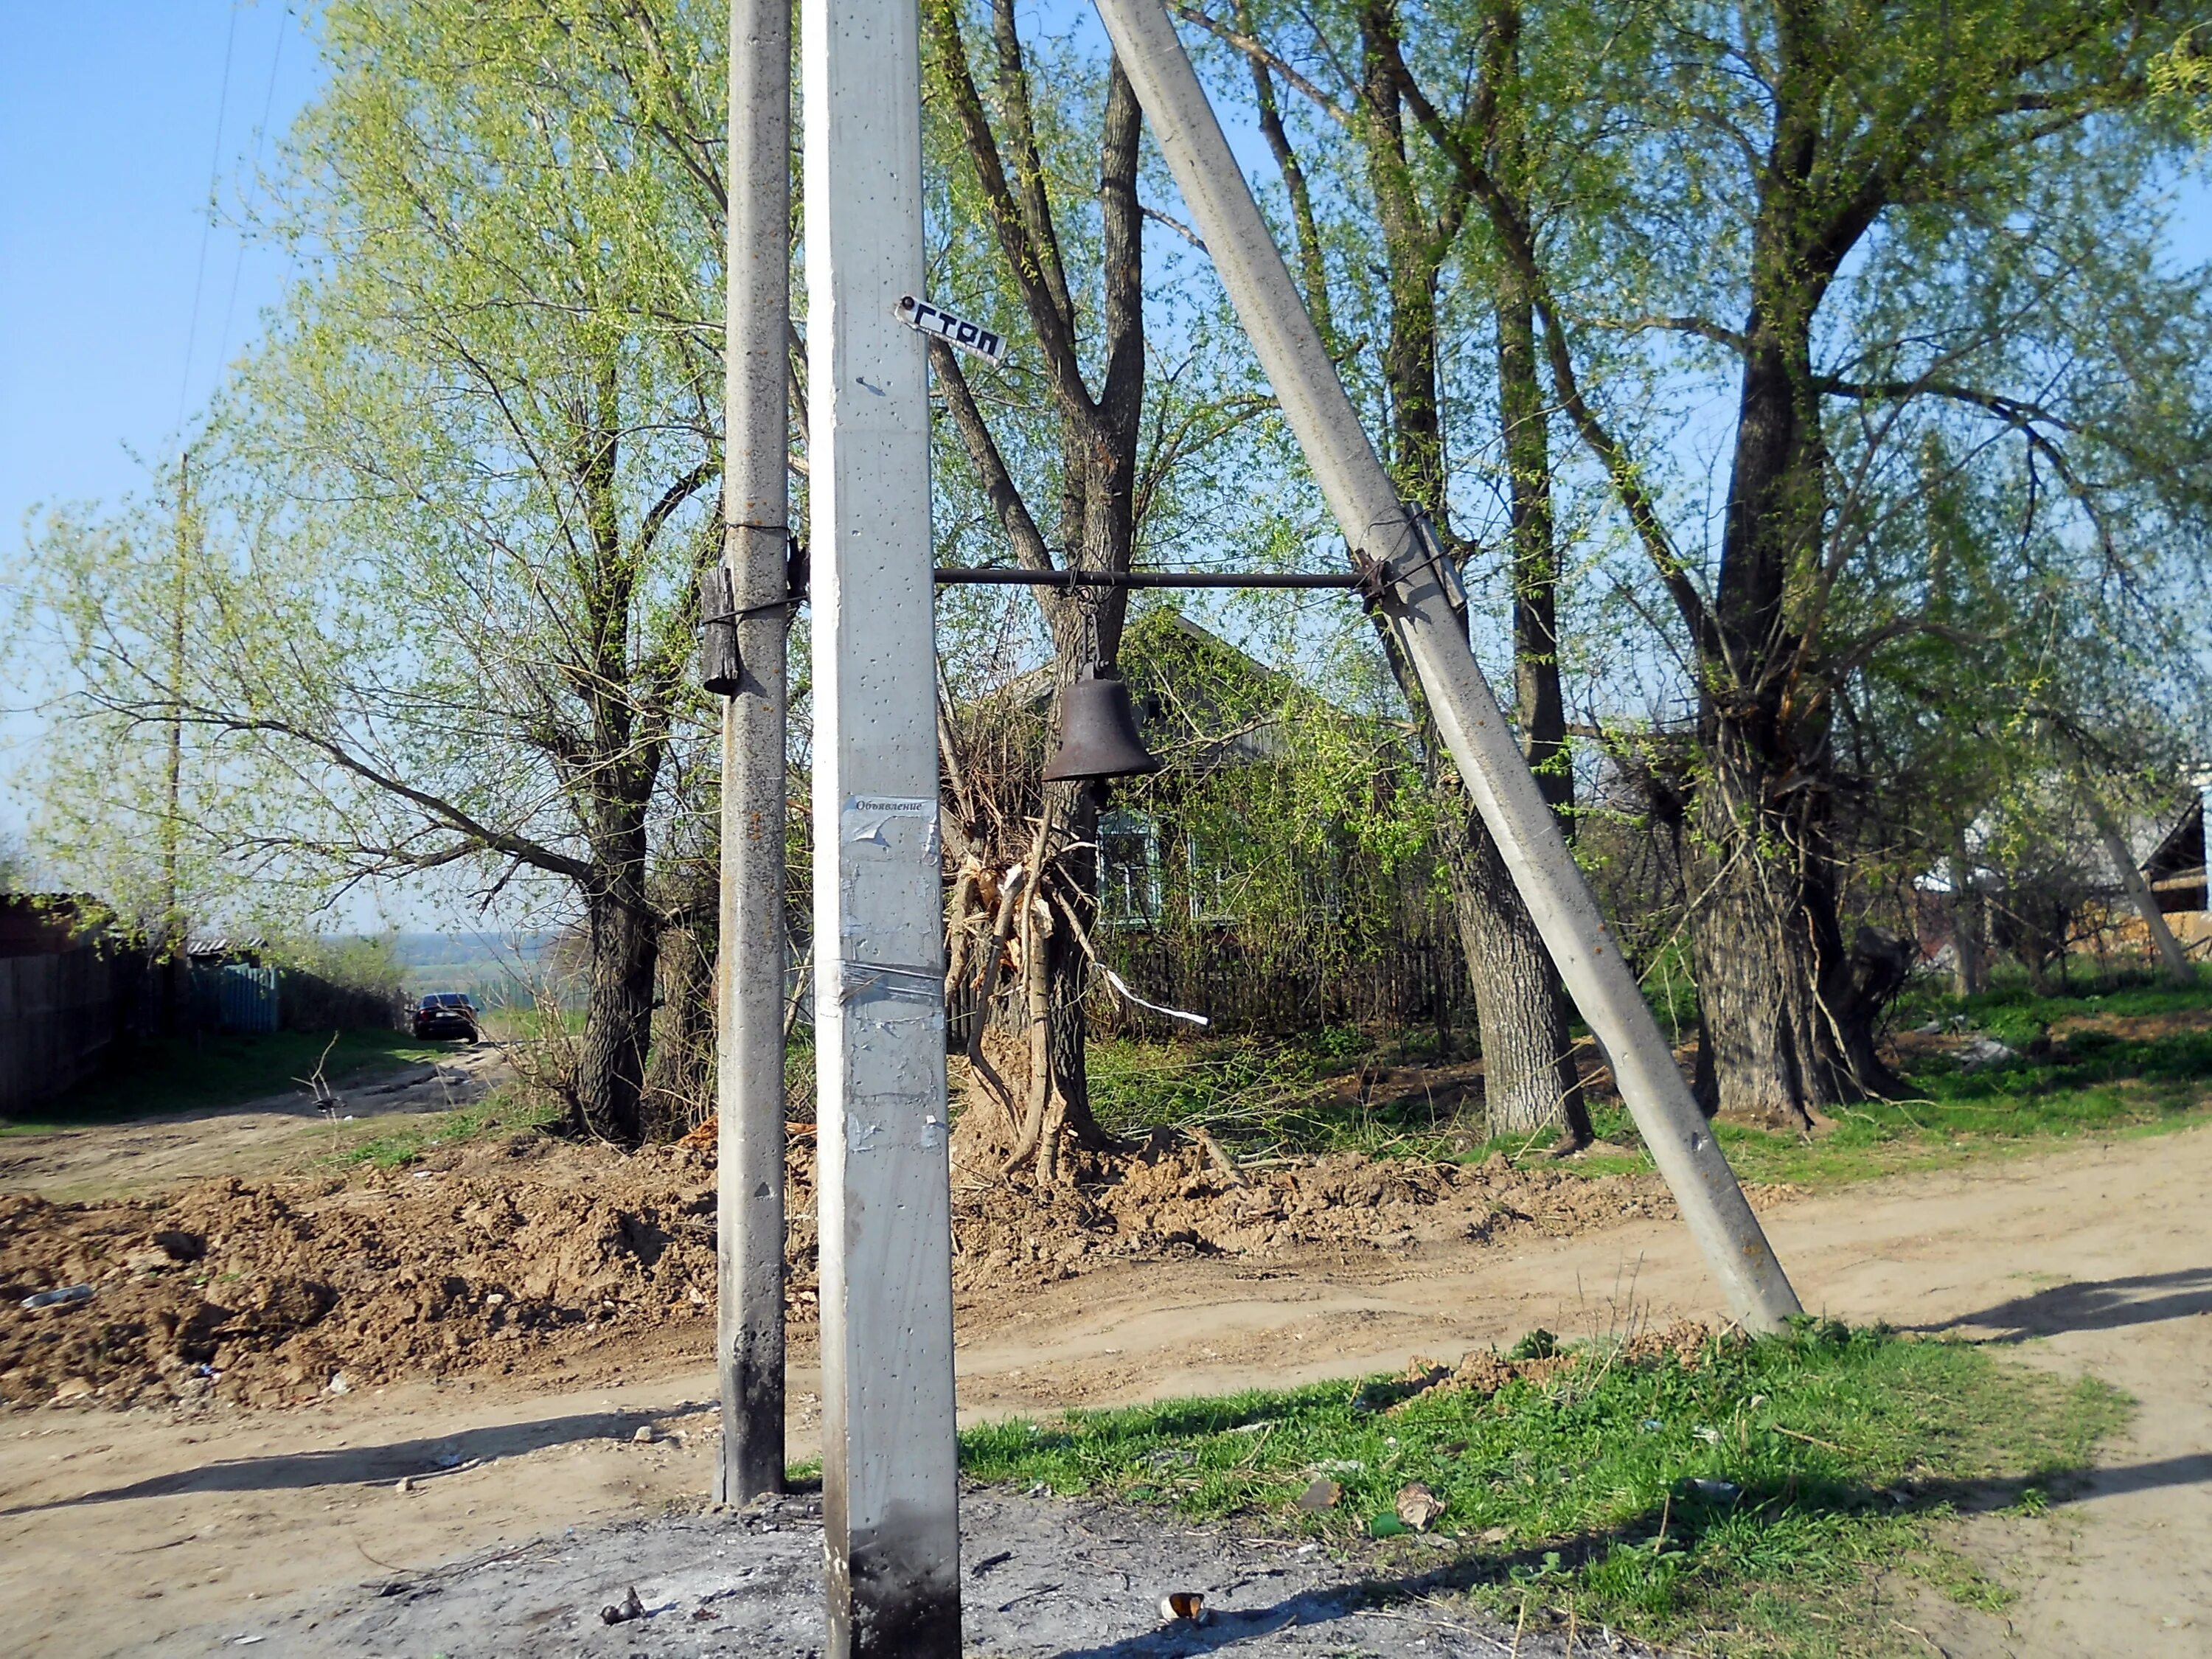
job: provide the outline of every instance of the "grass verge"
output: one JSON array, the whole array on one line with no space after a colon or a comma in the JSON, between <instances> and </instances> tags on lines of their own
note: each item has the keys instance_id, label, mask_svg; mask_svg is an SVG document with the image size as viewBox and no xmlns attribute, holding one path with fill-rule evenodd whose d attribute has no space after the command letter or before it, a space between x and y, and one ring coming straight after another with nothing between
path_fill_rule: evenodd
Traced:
<instances>
[{"instance_id":1,"label":"grass verge","mask_svg":"<svg viewBox=\"0 0 2212 1659\"><path fill-rule=\"evenodd\" d=\"M1813 1140L1723 1122L1718 1127L1724 1150L1744 1178L1823 1188L1888 1174L2027 1152L2076 1137L2154 1133L2206 1121L2212 1096L2212 982L2185 988L2148 983L2049 996L2014 985L1963 1001L1922 988L1898 1006L1893 1024L1906 1030L1931 1022L1953 1033L1981 1032L2014 1048L2016 1057L1971 1071L1948 1055L1920 1052L1907 1060L1908 1097L1837 1108L1830 1127ZM1547 1154L1552 1136L1487 1139L1481 1132L1479 1085L1463 1066L1456 1076L1417 1063L1392 1065L1390 1050L1353 1030L1332 1029L1287 1042L1244 1038L1094 1044L1089 1063L1095 1105L1109 1126L1137 1134L1154 1126L1205 1127L1246 1158L1340 1152L1479 1161L1499 1152L1514 1160ZM1622 1152L1599 1151L1549 1168L1594 1176L1650 1169L1632 1123L1616 1101L1592 1105L1599 1139Z\"/></svg>"},{"instance_id":2,"label":"grass verge","mask_svg":"<svg viewBox=\"0 0 2212 1659\"><path fill-rule=\"evenodd\" d=\"M2000 1606L2008 1593L1942 1546L1939 1523L1962 1505L2039 1512L2125 1414L2123 1397L2087 1378L2071 1383L1999 1361L1980 1349L1808 1321L1784 1336L1644 1346L1592 1345L1525 1365L1494 1392L1445 1387L1405 1399L1409 1385L1382 1378L989 1425L962 1437L963 1467L974 1477L1146 1505L1276 1535L1308 1536L1349 1551L1382 1599L1453 1595L1506 1621L1565 1620L1716 1653L1847 1654L1884 1652L1878 1620L1857 1619L1878 1570L1905 1571L1968 1606ZM1419 1481L1444 1504L1430 1537L1394 1536L1397 1494ZM1339 1493L1328 1508L1301 1509L1300 1496L1333 1480ZM1540 1332L1516 1351L1525 1358L1549 1349Z\"/></svg>"},{"instance_id":3,"label":"grass verge","mask_svg":"<svg viewBox=\"0 0 2212 1659\"><path fill-rule=\"evenodd\" d=\"M262 1036L210 1036L197 1043L189 1039L164 1039L130 1044L100 1074L60 1097L39 1105L32 1117L0 1124L0 1134L34 1133L185 1112L222 1109L301 1090L297 1079L311 1074L331 1037L328 1032L283 1031ZM452 1045L424 1043L399 1030L359 1030L340 1033L325 1066L325 1075L337 1087L377 1073L438 1060L451 1052Z\"/></svg>"},{"instance_id":4,"label":"grass verge","mask_svg":"<svg viewBox=\"0 0 2212 1659\"><path fill-rule=\"evenodd\" d=\"M333 1149L319 1161L335 1168L347 1169L368 1166L391 1169L410 1165L436 1152L457 1147L485 1135L544 1127L562 1115L558 1104L511 1082L496 1087L478 1101L453 1111L336 1125L332 1131Z\"/></svg>"}]
</instances>

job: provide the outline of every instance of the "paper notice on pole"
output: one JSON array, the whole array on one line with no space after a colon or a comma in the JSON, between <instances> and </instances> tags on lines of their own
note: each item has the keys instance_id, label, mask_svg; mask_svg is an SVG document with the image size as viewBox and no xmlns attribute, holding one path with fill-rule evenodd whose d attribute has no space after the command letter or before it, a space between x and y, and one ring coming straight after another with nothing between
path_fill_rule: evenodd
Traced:
<instances>
[{"instance_id":1,"label":"paper notice on pole","mask_svg":"<svg viewBox=\"0 0 2212 1659\"><path fill-rule=\"evenodd\" d=\"M908 979L935 982L942 957L939 804L934 798L859 795L848 798L841 811L836 856L838 863L839 927L846 1000L851 1000L853 970L864 965L882 969L877 981L884 990L908 991Z\"/></svg>"},{"instance_id":2,"label":"paper notice on pole","mask_svg":"<svg viewBox=\"0 0 2212 1659\"><path fill-rule=\"evenodd\" d=\"M842 812L843 826L849 835L857 821L884 817L920 817L935 824L939 803L933 798L863 795L848 798Z\"/></svg>"}]
</instances>

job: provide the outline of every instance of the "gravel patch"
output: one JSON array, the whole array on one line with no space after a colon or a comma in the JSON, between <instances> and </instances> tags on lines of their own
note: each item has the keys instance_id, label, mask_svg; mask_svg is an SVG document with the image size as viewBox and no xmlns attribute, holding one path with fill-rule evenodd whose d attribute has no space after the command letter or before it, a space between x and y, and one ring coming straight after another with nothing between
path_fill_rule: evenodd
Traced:
<instances>
[{"instance_id":1,"label":"gravel patch","mask_svg":"<svg viewBox=\"0 0 2212 1659\"><path fill-rule=\"evenodd\" d=\"M1414 1544L1393 1571L1361 1569L1320 1547L1186 1525L1156 1513L971 1487L963 1498L963 1598L966 1652L994 1659L1166 1659L1216 1653L1325 1659L1444 1659L1495 1655L1542 1659L1567 1653L1568 1633L1556 1626L1516 1631L1470 1615L1441 1583L1448 1555L1427 1569ZM368 1582L240 1626L165 1642L166 1654L257 1650L261 1656L548 1656L550 1659L696 1659L702 1656L817 1659L825 1651L819 1498L794 1494L741 1509L581 1529L422 1574ZM1202 1593L1207 1621L1199 1626L1163 1620L1159 1600L1170 1590ZM1576 1653L1651 1653L1596 1629L1575 1632ZM633 1589L644 1613L611 1626L600 1609L624 1607Z\"/></svg>"}]
</instances>

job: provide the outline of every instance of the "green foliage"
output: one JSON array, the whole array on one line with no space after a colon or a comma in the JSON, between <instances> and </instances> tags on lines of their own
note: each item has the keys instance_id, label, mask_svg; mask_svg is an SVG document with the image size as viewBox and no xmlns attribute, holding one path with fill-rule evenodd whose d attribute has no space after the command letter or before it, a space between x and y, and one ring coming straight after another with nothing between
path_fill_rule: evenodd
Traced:
<instances>
[{"instance_id":1,"label":"green foliage","mask_svg":"<svg viewBox=\"0 0 2212 1659\"><path fill-rule=\"evenodd\" d=\"M491 15L453 0L355 0L325 13L328 85L291 143L285 234L331 251L240 386L234 458L264 534L252 548L261 574L299 579L310 562L331 573L305 587L321 605L272 610L252 661L310 629L321 635L301 682L230 684L222 708L244 704L295 742L334 746L372 832L331 833L322 848L341 866L413 865L463 856L568 880L610 830L610 805L688 775L661 758L699 705L686 687L693 567L716 550L720 365L709 315L721 255L712 200L665 128L720 119L721 30L691 7L672 3L622 15L589 3Z\"/></svg>"},{"instance_id":2,"label":"green foliage","mask_svg":"<svg viewBox=\"0 0 2212 1659\"><path fill-rule=\"evenodd\" d=\"M1757 1643L1793 1635L1808 1607L1850 1610L1877 1571L1901 1566L1972 1602L1998 1593L1937 1550L1936 1523L1963 1499L2063 1494L2097 1440L2124 1420L2120 1396L2087 1378L2075 1383L2002 1364L1984 1351L1808 1320L1789 1334L1747 1342L1716 1337L1687 1356L1631 1357L1611 1338L1567 1349L1565 1364L1486 1395L1442 1389L1383 1410L1409 1390L1389 1377L988 1425L963 1436L963 1468L977 1478L1101 1497L1352 1548L1407 1481L1422 1481L1443 1501L1443 1553L1401 1540L1364 1556L1372 1580L1437 1575L1493 1613L1574 1607L1581 1619L1657 1640L1719 1630ZM1321 1475L1342 1487L1338 1504L1309 1515L1295 1501ZM1515 1352L1533 1358L1553 1341L1534 1333Z\"/></svg>"},{"instance_id":3,"label":"green foliage","mask_svg":"<svg viewBox=\"0 0 2212 1659\"><path fill-rule=\"evenodd\" d=\"M1102 1123L1119 1133L1138 1134L1154 1127L1191 1127L1201 1126L1251 1150L1272 1150L1279 1146L1304 1146L1343 1115L1334 1082L1351 1068L1343 1035L1366 1047L1358 1035L1323 1032L1312 1044L1244 1038L1174 1042L1094 1042L1086 1061L1093 1109Z\"/></svg>"},{"instance_id":4,"label":"green foliage","mask_svg":"<svg viewBox=\"0 0 2212 1659\"><path fill-rule=\"evenodd\" d=\"M337 987L397 999L404 987L407 971L398 959L395 936L389 933L373 935L304 935L272 940L264 953L274 965L313 975Z\"/></svg>"},{"instance_id":5,"label":"green foliage","mask_svg":"<svg viewBox=\"0 0 2212 1659\"><path fill-rule=\"evenodd\" d=\"M278 819L297 798L281 778L228 751L178 692L218 628L222 574L208 540L203 477L197 495L180 490L175 476L106 512L83 506L52 508L29 527L29 556L0 647L26 687L37 687L55 721L50 738L33 749L22 782L30 808L27 842L46 885L90 896L94 921L161 954L218 918L242 932L288 931L310 923L313 899L285 884L266 882L265 848L246 849L235 833L243 823Z\"/></svg>"},{"instance_id":6,"label":"green foliage","mask_svg":"<svg viewBox=\"0 0 2212 1659\"><path fill-rule=\"evenodd\" d=\"M1389 1058L1419 1067L1425 1057L1417 1048L1384 1048L1352 1028L1325 1028L1303 1038L1265 1039L1251 1036L1152 1042L1126 1039L1092 1042L1087 1059L1093 1109L1103 1125L1138 1139L1154 1127L1209 1131L1243 1159L1357 1153L1366 1157L1479 1162L1496 1153L1513 1159L1548 1150L1556 1132L1483 1139L1479 1100L1467 1065L1425 1087L1419 1070L1391 1072ZM1590 1176L1646 1167L1640 1152L1583 1158L1570 1167ZM1601 1132L1626 1121L1619 1112L1600 1121ZM1392 1074L1388 1086L1374 1082L1370 1073Z\"/></svg>"},{"instance_id":7,"label":"green foliage","mask_svg":"<svg viewBox=\"0 0 2212 1659\"><path fill-rule=\"evenodd\" d=\"M1741 393L1753 351L1738 325L1752 296L1815 428L1779 501L1807 527L1776 571L1778 658L1750 677L1779 697L1833 836L1845 911L1893 920L1954 840L2014 887L2063 885L2074 791L2052 777L2073 744L2118 794L2170 776L2209 737L2194 647L2212 478L2206 275L2169 259L2167 180L2202 137L2206 75L2201 22L2076 0L1767 7L1568 5L1396 8L1408 70L1439 107L1394 106L1403 154L1377 149L1360 36L1384 11L1255 0L1248 10L1311 189L1331 344L1372 428L1393 430L1379 343L1408 302L1437 307L1449 519L1468 538L1480 648L1505 607L1493 313L1510 228L1455 177L1453 143L1509 170L1524 207L1558 408L1573 376L1623 459L1602 465L1579 416L1553 443L1571 703L1616 735L1680 726L1714 667L1665 584L1675 561L1712 597L1731 531L1707 475L1702 409ZM36 527L10 635L47 653L64 723L33 785L35 858L149 938L173 916L288 932L361 878L456 878L526 910L615 890L658 904L712 839L713 711L687 684L691 574L717 544L725 16L695 0L571 0L490 9L460 0L339 0L319 11L326 87L289 143L266 227L307 272L197 442L192 502L167 477L112 510L61 509ZM1169 699L1175 774L1118 795L1171 825L1161 927L1194 951L1231 914L1243 945L1344 966L1388 938L1445 926L1427 794L1366 623L1342 601L1194 601L1188 613L1249 647L1267 672L1137 606L1124 665ZM1144 562L1316 567L1341 551L1216 283L1196 252L1160 222L1146 234L1146 415L1133 507ZM1097 139L1108 66L1086 29L1025 36L1037 155L1083 373L1100 380L1104 298ZM932 291L1022 341L1033 334L936 80L925 111ZM1024 499L1066 503L1071 449L1037 351L973 378ZM948 684L1000 684L1041 659L1034 597L973 590L940 605ZM951 562L1003 560L1004 531L965 450L938 445L937 553ZM1617 888L1651 914L1619 916L1680 1030L1680 896L1662 878ZM1003 138L1012 91L977 27L973 63ZM1200 56L1227 99L1251 98L1251 60L1224 47ZM1234 731L1267 751L1260 765L1213 765ZM1630 482L1654 502L1656 538L1622 516ZM1501 84L1492 48L1510 32L1519 59ZM1063 555L1080 527L1039 508ZM1384 222L1411 202L1436 237ZM165 777L173 731L182 757L174 811ZM1174 209L1148 154L1146 199Z\"/></svg>"},{"instance_id":8,"label":"green foliage","mask_svg":"<svg viewBox=\"0 0 2212 1659\"><path fill-rule=\"evenodd\" d=\"M1151 939L1191 957L1229 936L1255 965L1277 954L1337 970L1394 943L1449 927L1447 899L1431 836L1433 807L1401 723L1379 715L1347 676L1297 677L1272 670L1164 604L1143 609L1132 619L1121 648L1124 675L1154 710L1146 731L1168 769L1118 790L1117 809L1151 816L1158 827L1159 903L1148 930Z\"/></svg>"},{"instance_id":9,"label":"green foliage","mask_svg":"<svg viewBox=\"0 0 2212 1659\"><path fill-rule=\"evenodd\" d=\"M1827 1186L1899 1170L2028 1153L2071 1139L2163 1133L2202 1123L2212 1102L2212 1031L2202 1028L2202 1012L2212 1004L2212 983L2189 989L2148 984L2103 994L2039 997L2022 985L1965 1001L1923 996L1910 1013L1934 1011L2017 1049L2020 1059L1969 1072L1939 1056L1912 1071L1913 1098L1838 1108L1832 1126L1812 1143L1723 1123L1719 1127L1723 1148L1745 1178ZM2089 1029L2050 1040L2054 1023L2099 1014L2177 1017L2169 1029L2138 1036Z\"/></svg>"},{"instance_id":10,"label":"green foliage","mask_svg":"<svg viewBox=\"0 0 2212 1659\"><path fill-rule=\"evenodd\" d=\"M2204 29L2201 25L2188 31L2150 63L2149 82L2153 92L2169 106L2176 120L2202 144L2212 138L2212 58L2207 57Z\"/></svg>"},{"instance_id":11,"label":"green foliage","mask_svg":"<svg viewBox=\"0 0 2212 1659\"><path fill-rule=\"evenodd\" d=\"M452 0L344 0L319 9L325 80L287 143L266 230L300 256L307 272L195 443L191 510L183 525L173 498L53 516L34 540L25 628L65 665L65 707L82 730L55 750L41 787L40 844L129 915L147 910L167 837L182 842L185 907L200 925L249 915L255 895L276 895L296 913L367 877L472 875L514 902L563 898L596 866L601 888L642 890L632 824L650 817L654 843L698 840L693 789L711 780L712 713L688 684L694 567L718 550L720 225L712 162L724 84L722 18L682 2L494 9ZM161 779L173 720L185 748L179 811L168 812Z\"/></svg>"}]
</instances>

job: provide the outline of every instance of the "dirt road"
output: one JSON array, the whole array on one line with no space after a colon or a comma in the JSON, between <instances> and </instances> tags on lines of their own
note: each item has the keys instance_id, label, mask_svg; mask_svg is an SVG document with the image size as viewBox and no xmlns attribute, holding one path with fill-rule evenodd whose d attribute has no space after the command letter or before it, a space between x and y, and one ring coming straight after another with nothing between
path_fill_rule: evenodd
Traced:
<instances>
[{"instance_id":1,"label":"dirt road","mask_svg":"<svg viewBox=\"0 0 2212 1659\"><path fill-rule=\"evenodd\" d=\"M254 1633L336 1587L388 1581L471 1553L696 1502L712 1450L711 1379L664 1354L611 1387L525 1397L484 1384L406 1385L285 1412L232 1411L181 1425L167 1414L37 1411L0 1417L0 1610L11 1653L202 1652L219 1635ZM2212 1129L1872 1185L1782 1206L1767 1222L1808 1306L1840 1316L1996 1339L2033 1364L2100 1374L2142 1402L2134 1425L2050 1520L1966 1522L1963 1544L2000 1564L2020 1595L2002 1621L1921 1601L1911 1616L1950 1652L2041 1658L2212 1651L2212 1243L2204 1237L2203 1194L2212 1182ZM1673 1223L1639 1222L1509 1252L1438 1243L1397 1260L1361 1253L1252 1263L1207 1259L1110 1266L1038 1291L1011 1317L966 1334L960 1351L963 1411L970 1417L1071 1404L1099 1404L1394 1368L1415 1352L1448 1355L1542 1324L1565 1335L1605 1331L1629 1316L1707 1313L1711 1301L1687 1240ZM794 1356L794 1450L813 1434L809 1352Z\"/></svg>"},{"instance_id":2,"label":"dirt road","mask_svg":"<svg viewBox=\"0 0 2212 1659\"><path fill-rule=\"evenodd\" d=\"M0 1141L0 1190L33 1193L58 1201L123 1196L169 1188L191 1180L240 1174L273 1174L302 1170L334 1151L391 1128L399 1119L447 1112L478 1100L513 1069L502 1049L489 1043L455 1048L434 1063L410 1066L344 1085L339 1120L326 1121L303 1089L228 1107L142 1118L129 1122L12 1136Z\"/></svg>"}]
</instances>

